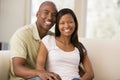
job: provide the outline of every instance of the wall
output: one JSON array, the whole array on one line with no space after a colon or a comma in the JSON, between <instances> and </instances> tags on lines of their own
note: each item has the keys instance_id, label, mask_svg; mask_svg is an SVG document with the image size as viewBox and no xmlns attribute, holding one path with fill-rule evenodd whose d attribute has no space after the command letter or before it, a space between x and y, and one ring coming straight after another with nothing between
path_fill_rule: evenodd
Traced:
<instances>
[{"instance_id":1,"label":"wall","mask_svg":"<svg viewBox=\"0 0 120 80\"><path fill-rule=\"evenodd\" d=\"M86 10L87 4L87 0L75 0L75 10L74 8L78 21L79 26L78 30L79 28L78 32L78 36L83 37L85 37L85 33L86 29L85 31L86 27L86 22L85 24L86 20Z\"/></svg>"},{"instance_id":2,"label":"wall","mask_svg":"<svg viewBox=\"0 0 120 80\"><path fill-rule=\"evenodd\" d=\"M12 35L16 30L17 29L21 27L29 22L28 19L29 14L28 16L27 16L29 8L27 11L27 9L29 5L27 4L28 2L28 0L0 0L0 42L6 42L8 43L10 38Z\"/></svg>"}]
</instances>

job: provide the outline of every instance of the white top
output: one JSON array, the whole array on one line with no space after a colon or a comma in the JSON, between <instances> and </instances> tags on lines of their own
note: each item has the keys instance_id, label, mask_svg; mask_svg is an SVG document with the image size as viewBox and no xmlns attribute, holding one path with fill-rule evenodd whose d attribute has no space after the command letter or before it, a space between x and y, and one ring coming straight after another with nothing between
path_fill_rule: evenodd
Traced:
<instances>
[{"instance_id":1,"label":"white top","mask_svg":"<svg viewBox=\"0 0 120 80\"><path fill-rule=\"evenodd\" d=\"M42 40L48 51L48 55L47 59L46 68L47 71L54 72L58 74L59 74L62 79L63 80L72 80L74 78L80 78L79 73L78 74L79 70L78 67L80 59L80 57L78 49L75 47L75 49L73 51L67 52L64 51L57 46L56 45L55 37L53 36L47 35L47 36L42 39Z\"/></svg>"}]
</instances>

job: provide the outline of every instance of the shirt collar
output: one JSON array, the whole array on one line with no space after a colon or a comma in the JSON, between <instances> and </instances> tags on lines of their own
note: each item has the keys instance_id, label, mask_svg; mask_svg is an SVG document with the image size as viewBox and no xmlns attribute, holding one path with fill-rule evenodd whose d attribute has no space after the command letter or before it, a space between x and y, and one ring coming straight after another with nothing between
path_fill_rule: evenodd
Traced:
<instances>
[{"instance_id":1,"label":"shirt collar","mask_svg":"<svg viewBox=\"0 0 120 80\"><path fill-rule=\"evenodd\" d=\"M33 35L34 39L40 41L39 33L37 27L36 23L34 23L33 26L34 26L33 29Z\"/></svg>"}]
</instances>

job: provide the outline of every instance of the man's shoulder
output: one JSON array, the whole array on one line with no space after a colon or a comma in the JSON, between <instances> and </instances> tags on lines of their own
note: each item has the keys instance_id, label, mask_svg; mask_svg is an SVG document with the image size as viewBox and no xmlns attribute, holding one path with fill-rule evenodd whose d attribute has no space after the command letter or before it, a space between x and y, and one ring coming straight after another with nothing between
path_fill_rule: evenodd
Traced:
<instances>
[{"instance_id":1,"label":"man's shoulder","mask_svg":"<svg viewBox=\"0 0 120 80\"><path fill-rule=\"evenodd\" d=\"M33 25L31 24L27 25L26 25L22 27L17 30L16 30L15 34L18 34L16 35L21 34L30 34L31 33L33 29Z\"/></svg>"},{"instance_id":2,"label":"man's shoulder","mask_svg":"<svg viewBox=\"0 0 120 80\"><path fill-rule=\"evenodd\" d=\"M31 23L30 25L26 25L22 27L17 30L16 31L13 35L12 37L23 38L27 38L32 36L33 34L33 25Z\"/></svg>"}]
</instances>

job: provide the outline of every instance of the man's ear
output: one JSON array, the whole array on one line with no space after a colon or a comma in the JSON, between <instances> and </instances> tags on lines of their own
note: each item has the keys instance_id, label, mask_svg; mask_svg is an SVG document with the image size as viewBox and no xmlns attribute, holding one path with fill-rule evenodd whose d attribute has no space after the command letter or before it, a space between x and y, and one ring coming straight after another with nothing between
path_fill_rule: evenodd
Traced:
<instances>
[{"instance_id":1,"label":"man's ear","mask_svg":"<svg viewBox=\"0 0 120 80\"><path fill-rule=\"evenodd\" d=\"M36 13L36 18L38 15L38 13Z\"/></svg>"},{"instance_id":2,"label":"man's ear","mask_svg":"<svg viewBox=\"0 0 120 80\"><path fill-rule=\"evenodd\" d=\"M36 16L37 18L39 15L39 11L37 11Z\"/></svg>"}]
</instances>

